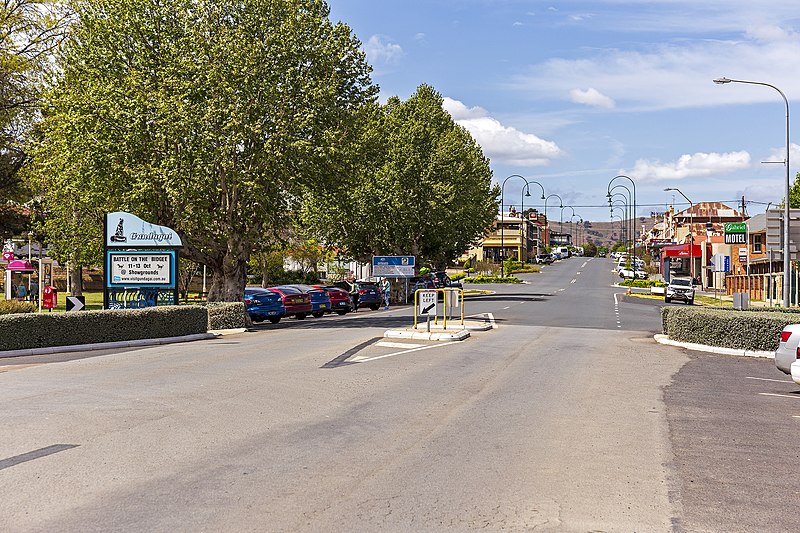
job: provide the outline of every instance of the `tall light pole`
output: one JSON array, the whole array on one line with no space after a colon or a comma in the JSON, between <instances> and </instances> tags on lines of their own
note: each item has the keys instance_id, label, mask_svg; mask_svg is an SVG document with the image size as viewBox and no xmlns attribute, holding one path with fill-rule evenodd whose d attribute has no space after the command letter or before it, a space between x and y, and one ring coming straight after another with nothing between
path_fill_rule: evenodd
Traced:
<instances>
[{"instance_id":1,"label":"tall light pole","mask_svg":"<svg viewBox=\"0 0 800 533\"><path fill-rule=\"evenodd\" d=\"M523 176L516 174L507 177L503 182L501 188L500 222L501 240L500 260L501 266L501 277L505 277L505 272L503 258L505 250L504 245L504 235L505 231L504 222L505 217L504 204L504 188L507 181L512 178L520 178L527 183L527 180Z\"/></svg>"},{"instance_id":2,"label":"tall light pole","mask_svg":"<svg viewBox=\"0 0 800 533\"><path fill-rule=\"evenodd\" d=\"M632 206L631 208L632 220L631 222L633 230L630 235L632 242L633 255L635 256L635 251L636 247L635 236L636 210L637 203L636 202L636 188L634 180L626 175L617 175L609 181L608 188L609 195L612 190L612 183L617 180L624 179L628 180L632 186L631 202Z\"/></svg>"},{"instance_id":3,"label":"tall light pole","mask_svg":"<svg viewBox=\"0 0 800 533\"><path fill-rule=\"evenodd\" d=\"M694 262L695 264L693 253L693 203L680 189L676 188L665 188L664 191L676 191L687 200L690 204L690 225L689 229L690 243L690 250L689 254L690 260L690 269L692 280L693 285L694 283L695 276L694 273Z\"/></svg>"},{"instance_id":4,"label":"tall light pole","mask_svg":"<svg viewBox=\"0 0 800 533\"><path fill-rule=\"evenodd\" d=\"M617 184L612 187L610 181L608 190L607 197L609 201L609 205L611 205L611 200L614 195L613 191L619 188L625 189L628 193L627 204L630 215L626 224L627 228L628 237L633 242L633 231L632 227L635 222L634 218L635 216L635 206L633 201L634 195L629 187L623 184ZM635 246L632 246L632 251L631 255L635 255ZM628 245L626 240L626 250ZM615 177L612 182L616 179Z\"/></svg>"},{"instance_id":5,"label":"tall light pole","mask_svg":"<svg viewBox=\"0 0 800 533\"><path fill-rule=\"evenodd\" d=\"M760 85L772 88L778 92L784 100L785 106L785 158L784 162L785 166L785 188L784 225L783 264L783 307L788 308L790 304L790 299L789 295L790 287L790 248L789 244L790 236L790 207L789 203L790 187L790 158L789 115L789 105L788 100L783 92L775 86L769 83L753 81L730 79L723 77L712 80L717 84L740 83L745 84Z\"/></svg>"},{"instance_id":6,"label":"tall light pole","mask_svg":"<svg viewBox=\"0 0 800 533\"><path fill-rule=\"evenodd\" d=\"M627 199L623 193L614 193L610 200L609 206L612 208L616 206L623 208L625 216L624 221L624 225L621 224L621 233L622 239L626 246L626 251L628 246L629 230L630 223L629 210L630 206Z\"/></svg>"},{"instance_id":7,"label":"tall light pole","mask_svg":"<svg viewBox=\"0 0 800 533\"><path fill-rule=\"evenodd\" d=\"M551 197L556 197L559 201L559 208L563 208L563 201L558 194L551 194L546 197L544 204L544 212L546 224L548 229L547 234L548 232L548 240L547 244L549 247L549 219L547 215L547 203Z\"/></svg>"},{"instance_id":8,"label":"tall light pole","mask_svg":"<svg viewBox=\"0 0 800 533\"><path fill-rule=\"evenodd\" d=\"M570 206L562 206L561 209L560 225L559 228L561 234L563 235L563 210L566 208L570 208L572 211L572 215L575 215L574 207Z\"/></svg>"},{"instance_id":9,"label":"tall light pole","mask_svg":"<svg viewBox=\"0 0 800 533\"><path fill-rule=\"evenodd\" d=\"M526 180L526 184L527 192L526 196L530 196L529 190L530 184L534 184L539 185L542 191L541 199L546 201L545 190L542 184L537 181L531 180ZM539 253L539 245L540 237L537 237L536 252L537 256ZM524 228L528 228L528 221L526 220L523 222ZM537 224L536 222L537 231L539 227L538 222L538 216L537 219ZM523 230L523 237L525 237L525 233ZM526 251L527 249L527 241L526 244ZM524 208L523 211L524 214Z\"/></svg>"}]
</instances>

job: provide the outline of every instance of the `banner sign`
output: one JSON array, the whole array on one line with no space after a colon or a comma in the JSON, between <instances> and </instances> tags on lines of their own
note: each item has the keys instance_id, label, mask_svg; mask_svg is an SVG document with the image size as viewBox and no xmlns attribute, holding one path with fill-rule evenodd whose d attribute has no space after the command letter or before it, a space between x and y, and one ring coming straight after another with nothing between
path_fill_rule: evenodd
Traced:
<instances>
[{"instance_id":1,"label":"banner sign","mask_svg":"<svg viewBox=\"0 0 800 533\"><path fill-rule=\"evenodd\" d=\"M149 223L132 214L124 212L114 212L107 214L106 247L113 248L128 248L147 247L170 248L182 247L182 241L174 230L167 227Z\"/></svg>"},{"instance_id":2,"label":"banner sign","mask_svg":"<svg viewBox=\"0 0 800 533\"><path fill-rule=\"evenodd\" d=\"M108 273L107 278L107 287L151 287L174 288L176 283L176 267L175 252L170 250L162 251L111 251L107 252L106 268Z\"/></svg>"},{"instance_id":3,"label":"banner sign","mask_svg":"<svg viewBox=\"0 0 800 533\"><path fill-rule=\"evenodd\" d=\"M373 256L372 267L372 275L376 277L399 278L409 278L414 276L415 266L415 256Z\"/></svg>"}]
</instances>

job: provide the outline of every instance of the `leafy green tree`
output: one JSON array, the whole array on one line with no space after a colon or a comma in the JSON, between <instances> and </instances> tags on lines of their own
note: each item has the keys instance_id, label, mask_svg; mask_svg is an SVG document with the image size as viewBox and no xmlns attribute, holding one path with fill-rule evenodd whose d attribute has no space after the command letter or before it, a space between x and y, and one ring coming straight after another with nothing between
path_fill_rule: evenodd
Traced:
<instances>
[{"instance_id":1,"label":"leafy green tree","mask_svg":"<svg viewBox=\"0 0 800 533\"><path fill-rule=\"evenodd\" d=\"M25 148L26 139L36 117L36 111L41 81L51 49L58 44L64 28L66 16L59 3L47 0L5 0L0 3L0 235L8 237L31 230L31 218L19 203L24 202L31 206L29 201L34 193L24 186L21 170L30 157Z\"/></svg>"},{"instance_id":2,"label":"leafy green tree","mask_svg":"<svg viewBox=\"0 0 800 533\"><path fill-rule=\"evenodd\" d=\"M800 208L800 173L798 173L795 178L795 180L791 187L789 192L790 204L790 208ZM782 204L785 206L785 203Z\"/></svg>"},{"instance_id":3,"label":"leafy green tree","mask_svg":"<svg viewBox=\"0 0 800 533\"><path fill-rule=\"evenodd\" d=\"M59 75L46 95L41 141L37 155L37 172L46 190L47 230L64 258L79 253L75 240L97 261L102 237L100 222L103 213L114 210L130 211L146 220L174 228L184 241L183 255L211 269L209 300L241 300L250 254L273 228L284 227L295 203L307 189L326 190L336 185L346 170L342 162L355 136L358 111L375 99L377 91L369 79L370 70L359 42L345 24L330 22L328 4L321 0L142 0L75 0L76 21L58 59Z\"/></svg>"},{"instance_id":4,"label":"leafy green tree","mask_svg":"<svg viewBox=\"0 0 800 533\"><path fill-rule=\"evenodd\" d=\"M352 172L343 189L334 194L314 192L306 198L303 222L315 231L322 242L341 245L355 257L363 260L372 255L416 255L418 264L447 265L482 237L494 218L497 208L498 186L492 186L490 165L478 145L465 129L457 125L443 107L443 98L431 87L423 84L406 102L394 97L379 109L374 107L364 119L369 121L358 145L363 155L354 159Z\"/></svg>"},{"instance_id":5,"label":"leafy green tree","mask_svg":"<svg viewBox=\"0 0 800 533\"><path fill-rule=\"evenodd\" d=\"M590 242L589 242L582 245L584 252L584 256L591 257L592 257L596 256L598 252L598 248L597 247L594 243Z\"/></svg>"}]
</instances>

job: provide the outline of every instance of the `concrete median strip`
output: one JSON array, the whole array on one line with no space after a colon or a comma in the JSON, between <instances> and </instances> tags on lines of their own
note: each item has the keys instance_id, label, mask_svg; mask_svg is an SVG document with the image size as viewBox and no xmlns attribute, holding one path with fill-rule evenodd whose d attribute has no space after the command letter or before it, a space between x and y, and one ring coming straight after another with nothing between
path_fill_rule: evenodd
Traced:
<instances>
[{"instance_id":1,"label":"concrete median strip","mask_svg":"<svg viewBox=\"0 0 800 533\"><path fill-rule=\"evenodd\" d=\"M691 350L724 355L764 358L774 358L774 352L768 351L757 351L731 348L717 347L700 344L677 341L669 339L667 335L661 334L655 334L654 339L660 344L681 347Z\"/></svg>"}]
</instances>

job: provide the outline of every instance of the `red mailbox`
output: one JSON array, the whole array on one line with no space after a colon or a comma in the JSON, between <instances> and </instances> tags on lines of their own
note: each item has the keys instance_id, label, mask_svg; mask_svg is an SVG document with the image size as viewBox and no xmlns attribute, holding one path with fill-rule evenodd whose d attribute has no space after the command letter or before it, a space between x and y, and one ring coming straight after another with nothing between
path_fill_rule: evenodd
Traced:
<instances>
[{"instance_id":1,"label":"red mailbox","mask_svg":"<svg viewBox=\"0 0 800 533\"><path fill-rule=\"evenodd\" d=\"M43 288L42 295L42 307L50 310L57 306L57 289L51 286L47 286Z\"/></svg>"}]
</instances>

